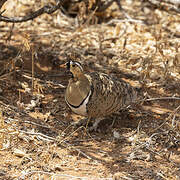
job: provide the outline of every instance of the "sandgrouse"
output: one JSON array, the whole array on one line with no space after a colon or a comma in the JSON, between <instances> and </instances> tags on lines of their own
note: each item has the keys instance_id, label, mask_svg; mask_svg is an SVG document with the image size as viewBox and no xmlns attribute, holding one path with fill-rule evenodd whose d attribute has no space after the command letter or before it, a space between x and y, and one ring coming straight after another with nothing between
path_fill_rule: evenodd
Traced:
<instances>
[{"instance_id":1,"label":"sandgrouse","mask_svg":"<svg viewBox=\"0 0 180 180\"><path fill-rule=\"evenodd\" d=\"M83 69L80 63L76 61L71 61L71 60L60 67L66 67L68 71L70 71L73 77L69 81L65 94L65 100L67 104L71 109L75 113L84 116L88 117L87 119L88 123L90 119L97 119L93 126L95 130L101 118L122 109L126 107L132 103L137 100L137 93L136 89L126 82L122 80L116 80L108 75L103 73L97 72L92 72L88 74L84 73Z\"/></svg>"}]
</instances>

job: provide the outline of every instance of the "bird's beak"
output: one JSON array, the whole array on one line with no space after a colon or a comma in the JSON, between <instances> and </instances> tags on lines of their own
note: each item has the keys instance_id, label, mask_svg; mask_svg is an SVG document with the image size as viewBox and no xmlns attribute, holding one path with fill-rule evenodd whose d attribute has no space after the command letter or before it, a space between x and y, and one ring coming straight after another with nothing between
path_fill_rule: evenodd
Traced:
<instances>
[{"instance_id":1,"label":"bird's beak","mask_svg":"<svg viewBox=\"0 0 180 180\"><path fill-rule=\"evenodd\" d=\"M67 68L67 63L63 63L65 64L62 64L58 67L63 68Z\"/></svg>"},{"instance_id":2,"label":"bird's beak","mask_svg":"<svg viewBox=\"0 0 180 180\"><path fill-rule=\"evenodd\" d=\"M67 62L58 66L61 68L64 68L65 70L65 74L70 77L73 77L72 73L69 71L68 67L67 63L68 64Z\"/></svg>"}]
</instances>

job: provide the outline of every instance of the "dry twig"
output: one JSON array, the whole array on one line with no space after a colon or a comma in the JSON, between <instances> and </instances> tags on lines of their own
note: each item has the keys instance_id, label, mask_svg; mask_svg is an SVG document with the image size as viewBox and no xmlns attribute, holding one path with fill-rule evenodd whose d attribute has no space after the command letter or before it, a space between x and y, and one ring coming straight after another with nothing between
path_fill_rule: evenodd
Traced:
<instances>
[{"instance_id":1,"label":"dry twig","mask_svg":"<svg viewBox=\"0 0 180 180\"><path fill-rule=\"evenodd\" d=\"M0 3L0 10L4 4L7 0L1 0ZM0 14L1 14L1 13L0 12Z\"/></svg>"},{"instance_id":2,"label":"dry twig","mask_svg":"<svg viewBox=\"0 0 180 180\"><path fill-rule=\"evenodd\" d=\"M31 20L32 20L37 17L45 13L50 14L54 13L57 10L61 8L61 1L58 1L57 5L53 6L51 5L47 5L42 8L41 8L38 10L29 15L27 15L23 17L8 17L2 16L0 13L0 21L8 22L13 23L25 22Z\"/></svg>"}]
</instances>

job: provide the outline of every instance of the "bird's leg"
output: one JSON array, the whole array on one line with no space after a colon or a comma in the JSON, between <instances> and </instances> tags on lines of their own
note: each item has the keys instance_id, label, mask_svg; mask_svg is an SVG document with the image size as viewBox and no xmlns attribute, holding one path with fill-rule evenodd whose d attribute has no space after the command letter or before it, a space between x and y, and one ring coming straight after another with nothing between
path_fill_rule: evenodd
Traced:
<instances>
[{"instance_id":1,"label":"bird's leg","mask_svg":"<svg viewBox=\"0 0 180 180\"><path fill-rule=\"evenodd\" d=\"M86 130L91 131L89 132L94 131L96 132L98 128L98 126L101 120L105 119L103 118L99 118L95 119L95 122L94 121L93 125L91 125L88 129L88 126L92 123L89 123L93 120L94 120L94 118L88 117L89 118L84 118L80 120L77 122L73 122L72 124L76 127L84 126Z\"/></svg>"},{"instance_id":2,"label":"bird's leg","mask_svg":"<svg viewBox=\"0 0 180 180\"><path fill-rule=\"evenodd\" d=\"M117 117L114 117L111 125L110 126L111 129L113 127L115 122L117 119Z\"/></svg>"},{"instance_id":3,"label":"bird's leg","mask_svg":"<svg viewBox=\"0 0 180 180\"><path fill-rule=\"evenodd\" d=\"M87 128L91 118L84 118L82 119L78 120L80 121L74 122L71 124L76 127L85 126L87 130Z\"/></svg>"},{"instance_id":4,"label":"bird's leg","mask_svg":"<svg viewBox=\"0 0 180 180\"><path fill-rule=\"evenodd\" d=\"M91 117L88 117L87 119L86 126L86 130L88 127L88 125L91 119Z\"/></svg>"},{"instance_id":5,"label":"bird's leg","mask_svg":"<svg viewBox=\"0 0 180 180\"><path fill-rule=\"evenodd\" d=\"M98 128L98 125L100 122L101 121L105 118L97 118L93 124L89 129L91 131L95 131L96 132Z\"/></svg>"}]
</instances>

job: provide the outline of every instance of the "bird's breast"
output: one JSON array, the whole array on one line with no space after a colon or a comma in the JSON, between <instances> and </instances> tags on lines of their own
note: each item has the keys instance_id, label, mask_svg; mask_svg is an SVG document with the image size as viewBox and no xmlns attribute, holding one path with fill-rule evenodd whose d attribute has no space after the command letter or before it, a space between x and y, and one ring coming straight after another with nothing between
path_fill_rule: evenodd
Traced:
<instances>
[{"instance_id":1,"label":"bird's breast","mask_svg":"<svg viewBox=\"0 0 180 180\"><path fill-rule=\"evenodd\" d=\"M74 113L84 116L87 116L87 103L89 102L89 98L91 94L91 91L90 91L87 96L83 99L79 105L74 105L68 102L68 101L66 98L65 100L67 104L71 109Z\"/></svg>"}]
</instances>

